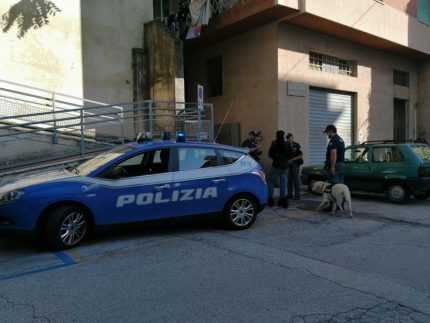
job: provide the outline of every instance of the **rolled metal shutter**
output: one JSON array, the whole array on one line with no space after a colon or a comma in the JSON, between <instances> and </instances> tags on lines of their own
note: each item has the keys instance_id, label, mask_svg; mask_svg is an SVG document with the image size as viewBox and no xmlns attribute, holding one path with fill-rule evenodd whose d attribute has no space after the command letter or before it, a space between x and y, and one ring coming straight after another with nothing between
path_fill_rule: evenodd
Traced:
<instances>
[{"instance_id":1,"label":"rolled metal shutter","mask_svg":"<svg viewBox=\"0 0 430 323\"><path fill-rule=\"evenodd\" d=\"M351 93L339 92L321 89L311 88L309 102L309 127L310 133L309 138L310 142L309 159L309 164L320 164L324 162L328 140L327 136L322 132L328 124L333 124L336 126L338 134L345 140L345 146L352 144L354 132L353 125L353 99Z\"/></svg>"}]
</instances>

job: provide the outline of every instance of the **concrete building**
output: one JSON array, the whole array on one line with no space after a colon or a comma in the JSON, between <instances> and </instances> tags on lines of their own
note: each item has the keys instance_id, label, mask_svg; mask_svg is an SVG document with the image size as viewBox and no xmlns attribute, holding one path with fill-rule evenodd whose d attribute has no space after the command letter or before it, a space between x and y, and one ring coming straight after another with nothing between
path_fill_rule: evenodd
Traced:
<instances>
[{"instance_id":1,"label":"concrete building","mask_svg":"<svg viewBox=\"0 0 430 323\"><path fill-rule=\"evenodd\" d=\"M420 130L430 132L430 0L246 0L214 17L200 38L186 41L185 50L186 98L195 101L197 84L205 85L205 98L215 105L215 123L220 124L225 117L224 132L233 132L222 137L228 143L237 144L246 137L249 130L261 130L264 135L264 157L276 130L281 129L293 133L303 149L306 163L318 163L324 160L327 139L322 132L326 125L332 123L337 125L340 134L349 144L371 140L391 139L400 140L413 139Z\"/></svg>"},{"instance_id":2,"label":"concrete building","mask_svg":"<svg viewBox=\"0 0 430 323\"><path fill-rule=\"evenodd\" d=\"M2 0L0 4L0 14L4 20L3 32L0 32L0 79L71 95L108 103L128 102L133 100L133 71L132 48L143 48L144 24L153 19L153 0L108 0L54 0L50 1Z\"/></svg>"}]
</instances>

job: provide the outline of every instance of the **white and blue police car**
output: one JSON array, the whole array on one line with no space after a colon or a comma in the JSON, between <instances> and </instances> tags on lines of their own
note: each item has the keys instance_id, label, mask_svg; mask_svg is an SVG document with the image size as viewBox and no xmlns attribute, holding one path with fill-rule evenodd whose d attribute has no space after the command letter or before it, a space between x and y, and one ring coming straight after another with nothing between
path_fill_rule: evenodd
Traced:
<instances>
[{"instance_id":1,"label":"white and blue police car","mask_svg":"<svg viewBox=\"0 0 430 323\"><path fill-rule=\"evenodd\" d=\"M228 227L232 229L245 229L250 227L256 219L257 214L263 210L267 200L267 191L264 172L257 162L243 149L227 146L197 142L152 141L143 143L132 143L116 147L82 163L72 169L52 171L25 177L0 188L0 230L10 230L29 231L44 239L51 248L58 250L71 248L79 244L91 230L102 226L200 214L220 214Z\"/></svg>"}]
</instances>

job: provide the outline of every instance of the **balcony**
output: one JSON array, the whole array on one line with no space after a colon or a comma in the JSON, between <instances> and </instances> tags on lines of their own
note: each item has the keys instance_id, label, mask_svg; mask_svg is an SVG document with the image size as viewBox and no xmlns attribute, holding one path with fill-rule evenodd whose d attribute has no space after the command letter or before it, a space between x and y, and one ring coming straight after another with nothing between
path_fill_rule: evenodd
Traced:
<instances>
[{"instance_id":1,"label":"balcony","mask_svg":"<svg viewBox=\"0 0 430 323\"><path fill-rule=\"evenodd\" d=\"M209 22L209 25L203 28L201 37L185 41L185 50L192 50L206 46L210 44L215 43L268 23L280 20L292 14L299 12L299 0L212 0L212 17Z\"/></svg>"}]
</instances>

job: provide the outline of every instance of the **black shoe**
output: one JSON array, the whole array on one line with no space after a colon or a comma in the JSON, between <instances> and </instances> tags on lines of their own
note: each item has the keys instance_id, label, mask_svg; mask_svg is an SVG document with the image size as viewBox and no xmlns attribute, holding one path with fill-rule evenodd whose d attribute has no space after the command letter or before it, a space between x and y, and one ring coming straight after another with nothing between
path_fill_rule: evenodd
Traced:
<instances>
[{"instance_id":1,"label":"black shoe","mask_svg":"<svg viewBox=\"0 0 430 323\"><path fill-rule=\"evenodd\" d=\"M274 199L273 198L269 198L268 200L268 204L267 202L268 207L273 207L275 203Z\"/></svg>"},{"instance_id":2,"label":"black shoe","mask_svg":"<svg viewBox=\"0 0 430 323\"><path fill-rule=\"evenodd\" d=\"M283 197L279 199L278 202L278 206L285 208L288 208L288 199L285 197Z\"/></svg>"}]
</instances>

